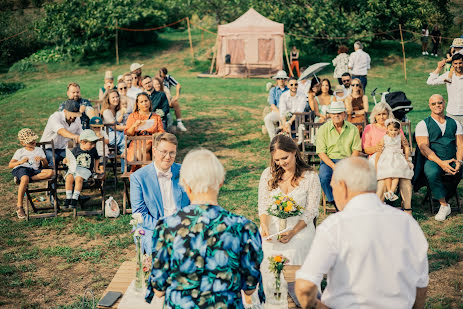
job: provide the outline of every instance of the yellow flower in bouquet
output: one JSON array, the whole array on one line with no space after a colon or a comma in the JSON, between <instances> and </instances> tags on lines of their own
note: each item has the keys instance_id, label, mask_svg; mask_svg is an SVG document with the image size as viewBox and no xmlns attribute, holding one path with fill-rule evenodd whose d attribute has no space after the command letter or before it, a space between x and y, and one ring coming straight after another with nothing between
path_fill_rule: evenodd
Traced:
<instances>
[{"instance_id":1,"label":"yellow flower in bouquet","mask_svg":"<svg viewBox=\"0 0 463 309\"><path fill-rule=\"evenodd\" d=\"M290 217L297 216L303 213L304 208L296 203L294 199L288 196L276 195L272 204L270 206L267 210L268 214L276 217L281 219L285 219Z\"/></svg>"}]
</instances>

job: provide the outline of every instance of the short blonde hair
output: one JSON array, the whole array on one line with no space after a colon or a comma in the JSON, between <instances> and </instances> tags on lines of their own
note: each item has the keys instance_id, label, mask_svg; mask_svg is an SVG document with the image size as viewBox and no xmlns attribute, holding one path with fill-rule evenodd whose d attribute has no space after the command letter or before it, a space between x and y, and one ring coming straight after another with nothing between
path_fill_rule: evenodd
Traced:
<instances>
[{"instance_id":1,"label":"short blonde hair","mask_svg":"<svg viewBox=\"0 0 463 309\"><path fill-rule=\"evenodd\" d=\"M387 111L388 115L388 118L393 118L392 107L391 109L390 105L384 102L379 102L381 103L376 104L371 112L369 119L371 124L376 123L376 115L384 111Z\"/></svg>"},{"instance_id":2,"label":"short blonde hair","mask_svg":"<svg viewBox=\"0 0 463 309\"><path fill-rule=\"evenodd\" d=\"M187 186L190 187L193 193L205 193L211 190L217 191L218 192L225 179L225 169L216 156L209 150L203 148L199 148L190 151L183 160L180 172L180 182L183 187Z\"/></svg>"},{"instance_id":3,"label":"short blonde hair","mask_svg":"<svg viewBox=\"0 0 463 309\"><path fill-rule=\"evenodd\" d=\"M165 141L175 145L176 147L178 146L178 142L176 136L173 134L165 132L163 132L155 134L154 139L153 148L157 148L158 145L163 141Z\"/></svg>"}]
</instances>

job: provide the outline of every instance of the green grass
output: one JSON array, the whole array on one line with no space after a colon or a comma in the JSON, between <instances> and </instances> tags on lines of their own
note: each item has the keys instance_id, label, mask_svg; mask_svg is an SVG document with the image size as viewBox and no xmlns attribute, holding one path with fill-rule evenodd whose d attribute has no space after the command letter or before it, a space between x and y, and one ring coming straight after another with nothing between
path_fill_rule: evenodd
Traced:
<instances>
[{"instance_id":1,"label":"green grass","mask_svg":"<svg viewBox=\"0 0 463 309\"><path fill-rule=\"evenodd\" d=\"M172 75L182 83L181 105L188 132L179 136L179 155L176 161L180 162L188 151L196 147L206 147L215 152L226 168L227 175L218 200L223 207L258 222L257 209L257 188L261 173L269 163L268 138L259 133L262 122L262 110L266 104L265 79L200 79L195 75L207 65L204 57L193 63L189 55L189 47L186 32L170 31L160 35L160 40L151 45L120 50L120 65L116 67L114 57L109 56L84 64L68 63L39 67L40 72L25 75L13 74L0 75L3 82L23 82L26 87L6 96L0 97L0 192L3 196L0 206L0 304L12 308L14 302L24 308L52 307L57 308L80 308L84 289L78 283L86 279L84 284L94 290L97 300L121 263L133 257L133 243L129 227L130 216L122 216L116 219L107 219L100 216L72 218L63 216L50 219L37 219L26 222L15 219L14 208L16 187L12 184L10 171L6 165L19 145L16 136L18 131L26 126L41 134L48 118L65 98L66 86L70 81L76 81L81 85L83 98L96 98L106 69L112 69L115 76L127 71L133 61L145 63L144 73L155 75L159 67L166 65ZM428 115L427 100L434 92L446 95L445 86L426 86L427 75L434 70L437 59L419 56L419 45L406 44L408 82L405 84L401 61L401 46L396 42L383 42L374 45L368 51L372 57L372 69L369 74L367 95L377 86L381 92L390 87L392 91L404 90L415 109L409 115L413 125ZM412 199L414 215L420 224L430 244L429 258L431 277L459 268L460 276L432 281L440 289L428 295L427 308L454 308L461 297L461 272L463 228L463 215L453 215L444 223L434 222L427 205L422 205L423 195L422 191ZM206 33L202 42L198 31L192 35L196 57L204 56L216 39ZM335 54L304 52L313 55L309 62L330 61ZM109 181L107 197L113 194L121 207L121 184L115 193ZM334 80L328 68L319 75ZM369 96L371 109L374 100ZM44 300L39 295L48 295Z\"/></svg>"}]
</instances>

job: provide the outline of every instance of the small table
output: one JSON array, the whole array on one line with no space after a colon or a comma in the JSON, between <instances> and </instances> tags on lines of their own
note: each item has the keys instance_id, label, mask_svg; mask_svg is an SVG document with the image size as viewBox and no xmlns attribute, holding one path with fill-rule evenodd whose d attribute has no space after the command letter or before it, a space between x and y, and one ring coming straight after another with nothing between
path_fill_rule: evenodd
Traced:
<instances>
[{"instance_id":1,"label":"small table","mask_svg":"<svg viewBox=\"0 0 463 309\"><path fill-rule=\"evenodd\" d=\"M124 294L132 281L135 279L135 261L127 261L123 262L110 283L103 294L103 296L110 291L115 291L120 292ZM286 265L283 273L284 277L287 282L295 282L295 272L302 266L298 265ZM296 305L290 296L288 294L288 308L297 308ZM98 308L118 308L121 298L120 298L110 307L102 307L98 306Z\"/></svg>"}]
</instances>

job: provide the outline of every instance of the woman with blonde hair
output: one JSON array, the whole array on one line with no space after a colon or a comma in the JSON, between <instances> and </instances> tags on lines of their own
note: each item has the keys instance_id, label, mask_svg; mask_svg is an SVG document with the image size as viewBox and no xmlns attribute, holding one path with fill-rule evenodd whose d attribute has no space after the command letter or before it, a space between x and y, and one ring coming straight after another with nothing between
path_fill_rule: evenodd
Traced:
<instances>
[{"instance_id":1,"label":"woman with blonde hair","mask_svg":"<svg viewBox=\"0 0 463 309\"><path fill-rule=\"evenodd\" d=\"M123 153L125 148L124 141L124 131L126 126L117 120L117 114L121 107L120 96L117 89L109 89L104 96L103 101L103 107L101 113L104 124L115 124L115 131L110 127L108 131L109 145L116 146L119 153Z\"/></svg>"}]
</instances>

